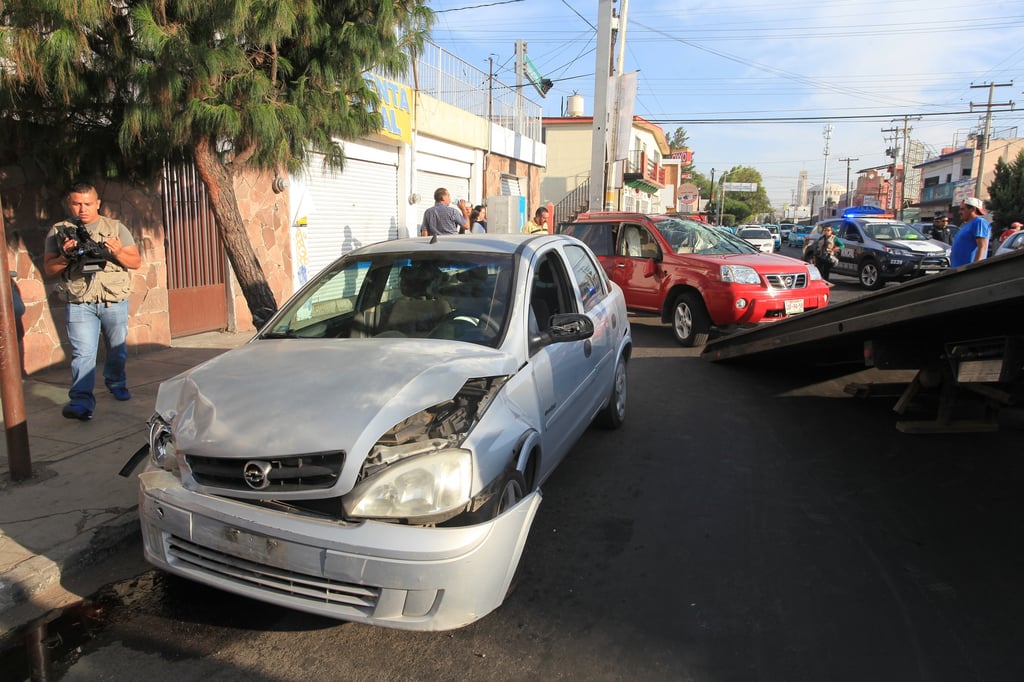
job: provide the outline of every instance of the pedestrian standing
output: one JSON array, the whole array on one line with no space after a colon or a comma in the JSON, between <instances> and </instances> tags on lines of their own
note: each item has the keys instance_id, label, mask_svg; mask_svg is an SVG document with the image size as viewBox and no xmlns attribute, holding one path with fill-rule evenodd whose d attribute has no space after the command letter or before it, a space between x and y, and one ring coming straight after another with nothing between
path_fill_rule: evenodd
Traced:
<instances>
[{"instance_id":1,"label":"pedestrian standing","mask_svg":"<svg viewBox=\"0 0 1024 682\"><path fill-rule=\"evenodd\" d=\"M476 205L470 214L469 221L471 226L470 231L475 234L482 234L487 232L486 225L486 205Z\"/></svg>"},{"instance_id":2,"label":"pedestrian standing","mask_svg":"<svg viewBox=\"0 0 1024 682\"><path fill-rule=\"evenodd\" d=\"M1014 221L1000 234L999 240L1000 244L1004 243L1008 238L1020 231L1022 227L1022 223Z\"/></svg>"},{"instance_id":3,"label":"pedestrian standing","mask_svg":"<svg viewBox=\"0 0 1024 682\"><path fill-rule=\"evenodd\" d=\"M432 236L458 234L466 231L468 225L469 205L461 198L458 202L458 208L451 206L451 197L449 191L444 187L435 189L434 196L435 205L425 210L423 216L421 232L421 236Z\"/></svg>"},{"instance_id":4,"label":"pedestrian standing","mask_svg":"<svg viewBox=\"0 0 1024 682\"><path fill-rule=\"evenodd\" d=\"M961 220L961 226L953 238L950 264L952 268L983 260L987 257L988 245L991 234L991 227L984 217L985 211L983 201L976 197L969 197L962 202L959 208Z\"/></svg>"},{"instance_id":5,"label":"pedestrian standing","mask_svg":"<svg viewBox=\"0 0 1024 682\"><path fill-rule=\"evenodd\" d=\"M933 220L931 232L932 238L946 243L951 243L949 227L949 217L943 213L941 214L936 214Z\"/></svg>"},{"instance_id":6,"label":"pedestrian standing","mask_svg":"<svg viewBox=\"0 0 1024 682\"><path fill-rule=\"evenodd\" d=\"M836 251L840 250L843 245L834 235L832 226L827 224L822 227L822 234L814 246L815 264L825 281L829 281L830 271L833 265L837 263Z\"/></svg>"},{"instance_id":7,"label":"pedestrian standing","mask_svg":"<svg viewBox=\"0 0 1024 682\"><path fill-rule=\"evenodd\" d=\"M537 208L532 219L526 222L521 228L521 232L525 234L535 234L548 233L549 231L547 224L548 210L544 206Z\"/></svg>"},{"instance_id":8,"label":"pedestrian standing","mask_svg":"<svg viewBox=\"0 0 1024 682\"><path fill-rule=\"evenodd\" d=\"M56 291L65 303L67 333L72 349L70 401L63 407L62 414L67 419L87 420L92 418L96 403L94 392L97 350L101 332L105 342L106 356L103 373L106 386L116 400L130 400L126 377L128 302L132 276L129 271L141 267L141 256L129 230L119 221L99 215L100 201L96 188L90 184L79 183L72 186L65 199L70 218L55 224L46 238L43 269L48 276L61 277Z\"/></svg>"}]
</instances>

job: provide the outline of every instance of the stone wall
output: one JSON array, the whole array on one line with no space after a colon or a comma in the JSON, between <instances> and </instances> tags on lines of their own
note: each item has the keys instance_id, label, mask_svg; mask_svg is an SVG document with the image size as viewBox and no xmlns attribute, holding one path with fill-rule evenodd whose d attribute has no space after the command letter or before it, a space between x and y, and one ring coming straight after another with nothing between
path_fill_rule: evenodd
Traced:
<instances>
[{"instance_id":1,"label":"stone wall","mask_svg":"<svg viewBox=\"0 0 1024 682\"><path fill-rule=\"evenodd\" d=\"M64 304L54 295L55 281L45 278L42 267L45 237L52 225L65 217L64 188L49 186L45 180L22 166L0 166L0 197L9 252L10 270L17 272L18 285L25 303L23 354L24 371L29 374L70 364L70 348L66 338ZM142 266L133 272L128 335L129 356L170 346L165 240L159 183L144 187L110 182L96 183L101 202L100 214L122 221L131 231L142 256ZM279 305L292 293L290 231L287 193L275 194L272 190L273 175L253 174L235 180L240 210L258 257ZM234 305L229 305L227 325L228 331L253 331L251 315L232 274L228 294Z\"/></svg>"},{"instance_id":2,"label":"stone wall","mask_svg":"<svg viewBox=\"0 0 1024 682\"><path fill-rule=\"evenodd\" d=\"M17 282L27 309L24 318L23 362L25 373L30 373L70 364L70 348L66 338L64 305L55 294L55 280L46 279L42 268L45 238L53 224L67 217L63 196L66 190L48 185L45 179L22 166L0 166L0 196L12 270L17 271ZM141 187L103 182L97 184L101 214L123 222L132 233L143 259L141 267L133 272L128 341L129 355L168 346L170 341L167 311L167 288L160 194L157 186Z\"/></svg>"}]
</instances>

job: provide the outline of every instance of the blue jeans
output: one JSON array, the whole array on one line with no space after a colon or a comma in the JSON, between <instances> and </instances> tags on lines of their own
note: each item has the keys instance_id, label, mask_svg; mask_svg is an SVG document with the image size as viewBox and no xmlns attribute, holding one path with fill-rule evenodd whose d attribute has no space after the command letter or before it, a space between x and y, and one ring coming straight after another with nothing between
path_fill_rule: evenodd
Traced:
<instances>
[{"instance_id":1,"label":"blue jeans","mask_svg":"<svg viewBox=\"0 0 1024 682\"><path fill-rule=\"evenodd\" d=\"M72 374L72 384L69 394L71 404L82 406L91 412L95 407L94 387L98 344L101 330L105 341L106 355L103 374L106 385L109 389L126 386L128 300L115 303L66 303L67 330L73 353L71 368Z\"/></svg>"}]
</instances>

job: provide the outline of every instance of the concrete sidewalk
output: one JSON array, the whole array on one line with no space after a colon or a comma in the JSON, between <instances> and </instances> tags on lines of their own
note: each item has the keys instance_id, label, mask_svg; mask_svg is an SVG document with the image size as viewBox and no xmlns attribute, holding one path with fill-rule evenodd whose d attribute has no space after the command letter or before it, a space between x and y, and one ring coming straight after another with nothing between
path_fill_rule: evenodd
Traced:
<instances>
[{"instance_id":1,"label":"concrete sidewalk","mask_svg":"<svg viewBox=\"0 0 1024 682\"><path fill-rule=\"evenodd\" d=\"M140 532L137 511L138 482L134 474L126 479L117 472L147 440L146 420L152 415L158 383L246 341L253 335L214 332L174 340L172 347L128 358L128 377L132 400L118 403L98 381L97 404L92 421L63 419L60 408L66 403L71 371L64 367L35 375L23 381L33 477L17 484L10 481L6 439L0 439L0 637L51 609L58 608L87 595L76 595L66 587L70 578L93 567L122 546L138 539Z\"/></svg>"}]
</instances>

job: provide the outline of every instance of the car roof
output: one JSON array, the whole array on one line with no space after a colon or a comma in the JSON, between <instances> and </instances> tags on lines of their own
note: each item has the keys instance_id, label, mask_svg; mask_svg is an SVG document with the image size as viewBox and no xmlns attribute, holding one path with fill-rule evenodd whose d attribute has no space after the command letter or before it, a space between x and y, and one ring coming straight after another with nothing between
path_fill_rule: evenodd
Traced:
<instances>
[{"instance_id":1,"label":"car roof","mask_svg":"<svg viewBox=\"0 0 1024 682\"><path fill-rule=\"evenodd\" d=\"M370 255L400 252L413 253L439 251L459 251L468 252L513 254L524 247L538 248L546 243L553 242L580 243L571 237L559 234L543 234L535 235L489 233L474 235L449 235L436 237L422 237L382 241L362 247L349 253L357 255Z\"/></svg>"}]
</instances>

